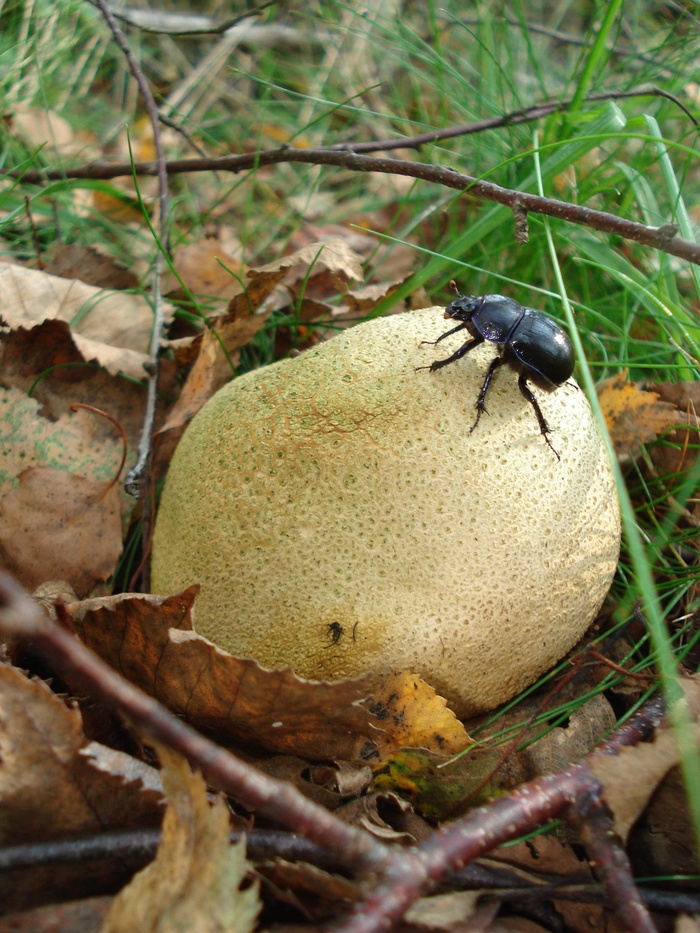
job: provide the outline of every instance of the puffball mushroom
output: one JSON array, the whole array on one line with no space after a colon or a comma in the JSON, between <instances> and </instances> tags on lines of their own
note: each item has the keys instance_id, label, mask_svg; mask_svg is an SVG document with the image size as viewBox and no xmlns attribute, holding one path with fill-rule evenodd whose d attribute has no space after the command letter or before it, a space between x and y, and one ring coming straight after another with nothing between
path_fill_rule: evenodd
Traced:
<instances>
[{"instance_id":1,"label":"puffball mushroom","mask_svg":"<svg viewBox=\"0 0 700 933\"><path fill-rule=\"evenodd\" d=\"M444 354L420 344L444 334L443 308L428 308L363 323L300 355L248 373L222 388L195 417L174 454L163 493L153 545L153 591L169 594L198 581L202 586L194 620L197 631L228 651L271 668L291 666L300 677L325 680L411 670L437 689L460 717L491 709L534 681L579 640L599 610L615 572L620 542L619 509L610 466L584 393L570 382L549 393L535 389L561 459L544 442L531 406L519 393L516 376L506 368L499 371L488 394L488 411L471 434L476 398L496 348L485 342L453 365L434 373L415 371L462 344L463 333L443 340Z\"/></svg>"}]
</instances>

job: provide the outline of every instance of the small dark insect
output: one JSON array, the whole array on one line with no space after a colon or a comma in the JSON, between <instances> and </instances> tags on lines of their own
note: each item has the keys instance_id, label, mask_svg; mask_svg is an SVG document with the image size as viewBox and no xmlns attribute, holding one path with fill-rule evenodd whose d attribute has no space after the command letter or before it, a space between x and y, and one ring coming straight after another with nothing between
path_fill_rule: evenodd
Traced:
<instances>
[{"instance_id":1,"label":"small dark insect","mask_svg":"<svg viewBox=\"0 0 700 933\"><path fill-rule=\"evenodd\" d=\"M453 281L452 285L459 297L448 305L444 314L445 318L461 321L458 325L442 335L435 341L422 341L433 346L456 332L466 329L472 337L448 358L434 361L431 365L417 368L433 372L456 361L485 341L496 343L499 355L490 364L476 402L477 415L469 433L476 428L482 414L486 412L485 399L494 374L503 364L507 364L519 375L518 384L521 393L533 408L543 437L554 454L561 459L549 439L550 428L530 387L529 382L547 391L552 391L567 381L572 374L575 360L572 346L567 335L557 323L542 312L521 305L513 299L500 295L462 296Z\"/></svg>"},{"instance_id":2,"label":"small dark insect","mask_svg":"<svg viewBox=\"0 0 700 933\"><path fill-rule=\"evenodd\" d=\"M328 648L338 644L344 632L343 626L338 621L328 624L327 629L331 640L329 644L324 647Z\"/></svg>"}]
</instances>

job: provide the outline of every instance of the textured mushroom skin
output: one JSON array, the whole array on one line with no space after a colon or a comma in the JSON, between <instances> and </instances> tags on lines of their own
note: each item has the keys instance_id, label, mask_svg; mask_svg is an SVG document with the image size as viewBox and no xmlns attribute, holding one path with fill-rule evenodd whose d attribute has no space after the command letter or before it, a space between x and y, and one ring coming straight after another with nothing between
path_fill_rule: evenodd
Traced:
<instances>
[{"instance_id":1,"label":"textured mushroom skin","mask_svg":"<svg viewBox=\"0 0 700 933\"><path fill-rule=\"evenodd\" d=\"M488 342L437 374L415 369L450 354L463 341L458 333L436 347L420 346L446 330L440 307L382 318L360 325L305 353L235 379L210 400L189 426L172 460L160 508L153 548L153 591L168 594L194 582L202 582L195 623L198 632L238 656L252 657L268 668L291 666L303 678L331 679L409 669L433 685L463 717L492 708L530 684L574 645L593 620L611 583L619 554L620 520L612 474L584 394L572 382L549 393L535 389L561 460L545 444L531 406L520 396L515 375L505 367L497 373L487 399L487 412L470 435L477 395L495 348Z\"/></svg>"}]
</instances>

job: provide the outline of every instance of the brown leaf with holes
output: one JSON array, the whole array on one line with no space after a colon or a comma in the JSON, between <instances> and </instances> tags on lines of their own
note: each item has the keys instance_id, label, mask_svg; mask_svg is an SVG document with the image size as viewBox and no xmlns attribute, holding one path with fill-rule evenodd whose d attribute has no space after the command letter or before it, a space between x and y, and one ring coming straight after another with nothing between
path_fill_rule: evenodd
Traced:
<instances>
[{"instance_id":1,"label":"brown leaf with holes","mask_svg":"<svg viewBox=\"0 0 700 933\"><path fill-rule=\"evenodd\" d=\"M96 833L109 829L155 826L160 822L162 797L150 775L154 770L126 756L116 756L96 743L88 743L83 732L81 714L51 692L43 681L33 680L9 665L0 663L0 845L14 845ZM95 893L124 878L125 863L100 861L88 864L36 867L0 872L0 902L5 910L17 910L49 900L60 891L62 896ZM144 779L153 788L146 790Z\"/></svg>"},{"instance_id":2,"label":"brown leaf with holes","mask_svg":"<svg viewBox=\"0 0 700 933\"><path fill-rule=\"evenodd\" d=\"M106 581L114 571L122 550L122 531L117 487L60 470L39 466L27 468L19 474L17 484L0 499L0 560L5 568L30 590L49 579L61 579L70 583L79 595L87 595L96 584Z\"/></svg>"},{"instance_id":3,"label":"brown leaf with holes","mask_svg":"<svg viewBox=\"0 0 700 933\"><path fill-rule=\"evenodd\" d=\"M195 933L223 933L232 929L239 933L251 933L261 906L257 880L240 890L249 870L245 855L245 840L231 845L228 811L222 796L209 805L206 786L200 774L193 772L185 759L163 746L157 746L162 765L162 780L168 803L163 823L163 835L155 860L135 876L116 897L100 933L172 933L177 930Z\"/></svg>"},{"instance_id":4,"label":"brown leaf with holes","mask_svg":"<svg viewBox=\"0 0 700 933\"><path fill-rule=\"evenodd\" d=\"M372 707L382 725L383 733L375 742L383 755L389 751L400 747L421 748L447 755L457 754L473 743L463 725L447 705L447 701L418 676L407 672L385 678L372 692Z\"/></svg>"},{"instance_id":5,"label":"brown leaf with holes","mask_svg":"<svg viewBox=\"0 0 700 933\"><path fill-rule=\"evenodd\" d=\"M368 692L368 678L327 683L301 680L291 669L267 671L252 660L235 658L195 633L192 624L192 607L199 588L193 586L178 596L165 597L128 594L80 602L66 607L81 639L121 674L202 730L216 734L222 740L242 740L275 751L322 759L353 759L367 741L375 741L382 726L361 702Z\"/></svg>"},{"instance_id":6,"label":"brown leaf with holes","mask_svg":"<svg viewBox=\"0 0 700 933\"><path fill-rule=\"evenodd\" d=\"M627 380L627 370L622 370L616 375L600 383L598 387L598 397L618 458L622 461L635 458L639 453L643 444L655 441L659 435L669 430L685 420L673 404L661 400L655 391L643 388Z\"/></svg>"}]
</instances>

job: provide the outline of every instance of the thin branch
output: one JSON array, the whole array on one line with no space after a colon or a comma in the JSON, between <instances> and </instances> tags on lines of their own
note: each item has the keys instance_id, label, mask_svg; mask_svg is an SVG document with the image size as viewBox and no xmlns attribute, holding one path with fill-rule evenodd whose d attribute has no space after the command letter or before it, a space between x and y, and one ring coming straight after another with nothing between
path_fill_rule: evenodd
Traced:
<instances>
[{"instance_id":1,"label":"thin branch","mask_svg":"<svg viewBox=\"0 0 700 933\"><path fill-rule=\"evenodd\" d=\"M330 149L350 149L358 154L396 149L416 148L432 142L479 133L491 129L534 121L567 109L573 101L573 97L563 100L541 102L503 115L409 137L369 141L363 143L337 144ZM656 96L666 98L680 108L696 127L700 126L699 121L678 97L653 85L646 85L628 91L616 90L588 94L586 101L614 100L642 96Z\"/></svg>"},{"instance_id":2,"label":"thin branch","mask_svg":"<svg viewBox=\"0 0 700 933\"><path fill-rule=\"evenodd\" d=\"M125 490L135 497L141 496L144 486L143 479L149 463L155 419L158 383L158 356L164 324L164 306L161 288L161 281L164 268L163 256L159 245L155 258L152 290L154 309L154 316L149 353L150 360L147 368L148 382L145 416L135 464L125 477ZM143 98L145 108L152 128L156 155L155 172L158 178L158 199L159 209L157 231L160 244L165 244L169 211L169 196L167 164L161 138L158 108L148 83L114 15L105 0L92 0L103 15L116 42L122 51ZM148 541L152 516L149 502L144 504L144 541Z\"/></svg>"},{"instance_id":3,"label":"thin branch","mask_svg":"<svg viewBox=\"0 0 700 933\"><path fill-rule=\"evenodd\" d=\"M618 917L627 929L640 933L658 933L633 879L630 864L621 842L614 831L613 819L599 792L579 797L576 807L572 808L569 820L579 831L587 849L592 866L596 874L604 878L607 896Z\"/></svg>"},{"instance_id":4,"label":"thin branch","mask_svg":"<svg viewBox=\"0 0 700 933\"><path fill-rule=\"evenodd\" d=\"M168 174L209 171L229 171L235 173L268 165L291 162L332 165L354 171L404 175L465 192L472 196L503 204L514 211L542 214L650 246L700 266L700 244L678 237L676 225L668 224L655 227L622 218L610 213L575 204L503 187L499 185L461 173L453 169L419 162L361 155L349 150L317 149L298 149L283 147L249 154L202 159L188 159L174 160L168 163ZM75 170L19 173L24 181L41 182L58 178L108 179L132 174L132 165L127 163L113 164L96 162ZM158 167L151 161L134 165L137 174L155 175ZM19 177L10 171L5 177Z\"/></svg>"}]
</instances>

